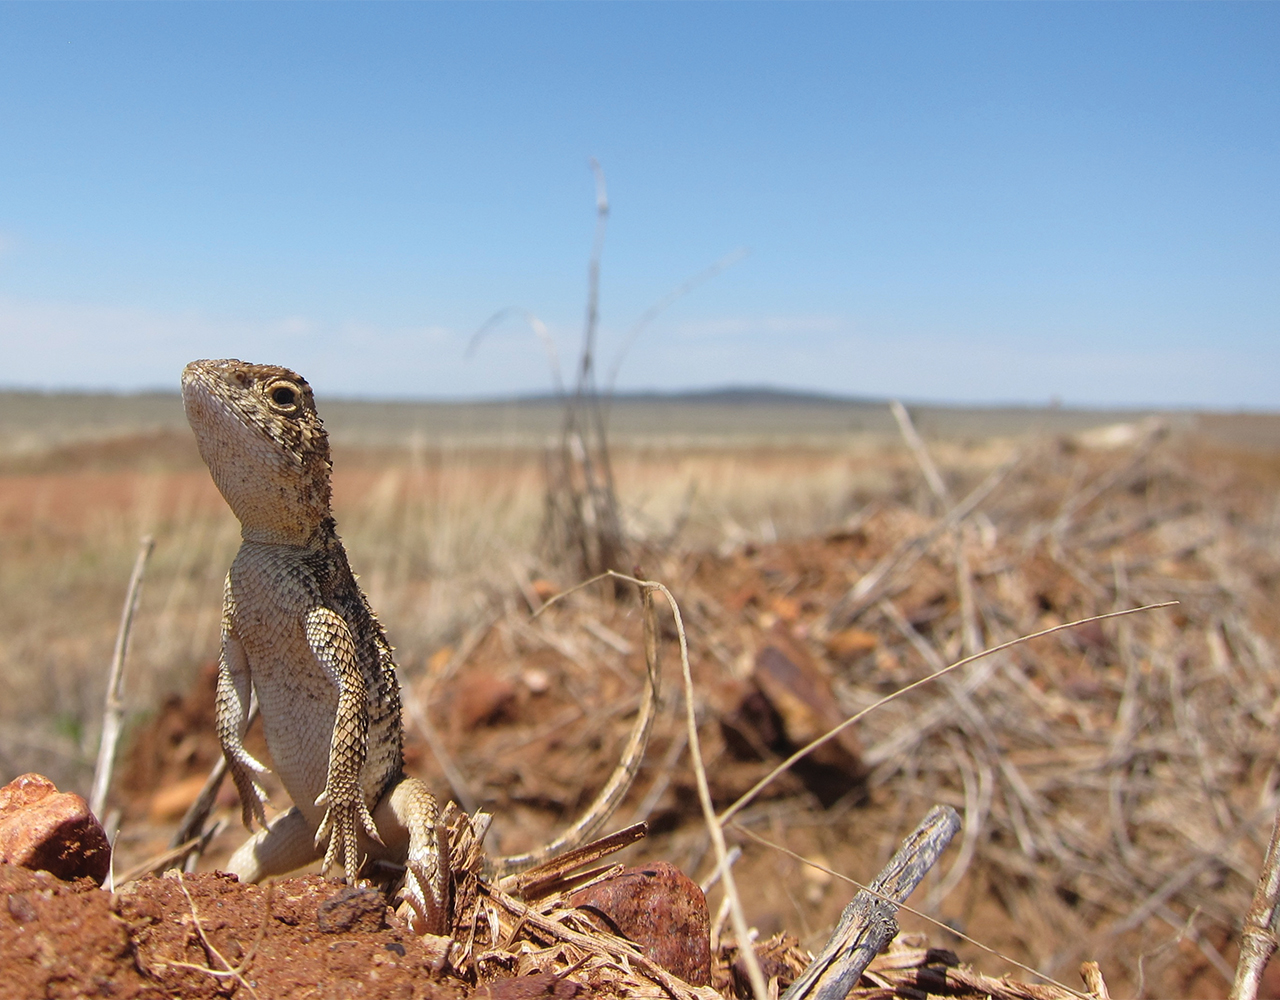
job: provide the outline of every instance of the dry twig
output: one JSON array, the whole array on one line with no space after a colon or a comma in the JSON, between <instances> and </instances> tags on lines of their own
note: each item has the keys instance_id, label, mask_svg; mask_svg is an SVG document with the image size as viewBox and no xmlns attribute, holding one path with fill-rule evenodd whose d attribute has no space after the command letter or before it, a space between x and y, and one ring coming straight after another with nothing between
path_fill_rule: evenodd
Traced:
<instances>
[{"instance_id":1,"label":"dry twig","mask_svg":"<svg viewBox=\"0 0 1280 1000\"><path fill-rule=\"evenodd\" d=\"M130 578L122 611L110 669L99 750L89 801L90 811L96 816L101 816L110 784L117 746L122 728L125 706L123 698L123 669L133 621L140 598L141 586L147 562L154 548L154 539L149 535L142 539Z\"/></svg>"}]
</instances>

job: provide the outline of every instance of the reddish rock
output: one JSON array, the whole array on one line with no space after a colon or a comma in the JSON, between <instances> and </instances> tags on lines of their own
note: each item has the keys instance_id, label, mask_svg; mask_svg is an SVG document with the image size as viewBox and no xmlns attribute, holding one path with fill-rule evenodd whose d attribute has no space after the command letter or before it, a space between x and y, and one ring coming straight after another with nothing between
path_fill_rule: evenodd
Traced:
<instances>
[{"instance_id":1,"label":"reddish rock","mask_svg":"<svg viewBox=\"0 0 1280 1000\"><path fill-rule=\"evenodd\" d=\"M836 632L827 639L825 644L828 654L837 661L847 662L876 649L879 643L878 637L872 633L853 627L849 627Z\"/></svg>"},{"instance_id":2,"label":"reddish rock","mask_svg":"<svg viewBox=\"0 0 1280 1000\"><path fill-rule=\"evenodd\" d=\"M498 979L478 987L473 995L474 1000L571 1000L592 996L592 991L583 984L560 977L552 972L538 972L532 974Z\"/></svg>"},{"instance_id":3,"label":"reddish rock","mask_svg":"<svg viewBox=\"0 0 1280 1000\"><path fill-rule=\"evenodd\" d=\"M544 603L560 592L562 588L552 581L543 578L539 578L532 581L531 588L536 596Z\"/></svg>"},{"instance_id":4,"label":"reddish rock","mask_svg":"<svg viewBox=\"0 0 1280 1000\"><path fill-rule=\"evenodd\" d=\"M86 876L101 884L106 878L110 867L111 851L105 832L83 798L73 793L62 793L45 777L33 773L20 776L0 789L0 860L36 871L47 871L67 881Z\"/></svg>"},{"instance_id":5,"label":"reddish rock","mask_svg":"<svg viewBox=\"0 0 1280 1000\"><path fill-rule=\"evenodd\" d=\"M465 731L510 720L515 714L518 691L516 686L512 681L487 674L472 673L459 680L454 690L452 703L455 721Z\"/></svg>"},{"instance_id":6,"label":"reddish rock","mask_svg":"<svg viewBox=\"0 0 1280 1000\"><path fill-rule=\"evenodd\" d=\"M781 624L770 632L770 642L758 652L750 682L736 708L722 717L721 724L730 748L741 757L750 754L767 759L768 755L786 756L840 725L845 718L836 701L830 681L821 666ZM862 760L861 744L852 729L847 728L791 766L793 772L826 808L850 794L860 798L865 792L866 768Z\"/></svg>"},{"instance_id":7,"label":"reddish rock","mask_svg":"<svg viewBox=\"0 0 1280 1000\"><path fill-rule=\"evenodd\" d=\"M709 913L705 897L698 885L672 864L660 861L651 864L625 869L617 875L571 895L570 900L574 906L591 910L603 918L610 928L638 944L647 956L691 985L707 985L710 980L710 934Z\"/></svg>"}]
</instances>

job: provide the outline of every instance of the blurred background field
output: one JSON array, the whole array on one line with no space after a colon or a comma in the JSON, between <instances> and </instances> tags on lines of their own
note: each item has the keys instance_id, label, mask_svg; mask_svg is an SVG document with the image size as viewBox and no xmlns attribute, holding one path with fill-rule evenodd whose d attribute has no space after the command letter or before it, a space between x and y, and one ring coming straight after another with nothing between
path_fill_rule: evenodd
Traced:
<instances>
[{"instance_id":1,"label":"blurred background field","mask_svg":"<svg viewBox=\"0 0 1280 1000\"><path fill-rule=\"evenodd\" d=\"M59 778L85 781L82 744L92 747L122 595L140 536L158 539L133 646L132 697L152 705L163 691L181 688L215 652L222 578L238 543L237 524L208 479L175 394L101 395L4 392L0 394L0 501L5 625L0 653L7 771L54 750L61 761ZM404 667L421 662L460 625L484 587L510 583L510 564L534 552L543 515L543 449L559 434L560 404L550 400L464 404L323 401L335 453L335 501L341 531L373 602L393 633ZM666 538L679 526L680 544L707 547L825 531L869 499L899 489L913 468L886 405L809 397L746 394L616 401L609 423L629 532L641 538ZM1020 436L1070 432L1145 414L1070 410L921 408L915 416L922 432L938 439L942 464L980 470L999 462ZM1244 441L1270 418L1204 418L1186 414L1176 421Z\"/></svg>"},{"instance_id":2,"label":"blurred background field","mask_svg":"<svg viewBox=\"0 0 1280 1000\"><path fill-rule=\"evenodd\" d=\"M851 890L751 838L762 837L854 877L869 878L929 805L942 800L962 811L967 829L915 902L948 925L1070 983L1079 960L1098 957L1113 989L1155 996L1221 993L1275 806L1280 702L1274 610L1280 576L1280 415L912 407L949 501L934 491L883 403L747 393L617 400L610 410L612 457L629 557L675 592L689 626L702 725L718 806L726 807L785 752L797 719L760 716L758 695L772 696L761 657L768 648L826 679L828 710L842 717L974 649L1085 615L1174 598L1180 607L1023 648L867 717L851 747L864 776L830 788L811 776L781 780L731 828L751 919L764 935L787 929L816 949ZM424 712L474 797L497 812L494 850L533 848L587 800L615 762L638 690L635 604L589 592L531 623L531 608L576 580L573 568L541 545L546 496L545 453L562 420L554 400L448 405L320 400L334 443L336 517L355 569L395 644L410 708L409 764L445 796L451 790L413 712ZM129 735L111 803L122 810L120 865L158 850L217 752L210 724L222 578L238 544L238 529L199 461L176 396L92 396L0 394L0 760L7 774L39 769L64 787L86 791L97 745L106 673L130 567L142 535L155 537L126 670ZM616 822L647 815L656 832L632 856L667 857L703 879L710 865L679 726L669 641L667 705L639 780ZM1001 962L915 917L902 922L993 973ZM922 540L917 553L863 601L856 591L888 559ZM991 476L996 486L956 528L946 511ZM244 835L234 821L205 859L212 866Z\"/></svg>"}]
</instances>

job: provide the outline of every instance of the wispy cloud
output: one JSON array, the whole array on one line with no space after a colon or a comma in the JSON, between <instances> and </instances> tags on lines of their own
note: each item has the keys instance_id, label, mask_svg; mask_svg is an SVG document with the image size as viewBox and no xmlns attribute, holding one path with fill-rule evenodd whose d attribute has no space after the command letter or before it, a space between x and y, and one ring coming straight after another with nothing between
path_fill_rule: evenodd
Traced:
<instances>
[{"instance_id":1,"label":"wispy cloud","mask_svg":"<svg viewBox=\"0 0 1280 1000\"><path fill-rule=\"evenodd\" d=\"M440 396L479 395L544 388L545 366L534 344L515 343L472 362L463 357L466 336L441 323L395 327L359 322L331 323L301 315L267 318L214 316L195 311L166 312L119 305L38 301L0 295L0 346L5 358L0 387L131 390L176 388L178 375L186 361L202 357L236 357L291 366L331 394L392 396Z\"/></svg>"},{"instance_id":2,"label":"wispy cloud","mask_svg":"<svg viewBox=\"0 0 1280 1000\"><path fill-rule=\"evenodd\" d=\"M1280 343L1245 353L1225 347L1164 345L1158 350L1136 350L1119 337L1114 347L1083 346L1069 337L1053 337L1013 350L993 338L896 327L882 321L815 315L730 316L683 324L638 343L622 366L619 388L695 388L733 384L770 385L850 394L968 402L1046 402L1054 395L1069 403L1280 407L1280 393L1271 374L1280 368ZM167 313L128 306L38 301L0 296L0 385L44 388L175 389L180 368L192 358L233 356L294 366L326 394L410 397L489 396L551 389L545 356L536 337L517 329L495 336L470 358L464 351L471 332L443 324L390 326L367 322L333 322L298 314L272 318L219 317L193 311ZM565 359L574 351L576 330L555 331Z\"/></svg>"},{"instance_id":3,"label":"wispy cloud","mask_svg":"<svg viewBox=\"0 0 1280 1000\"><path fill-rule=\"evenodd\" d=\"M701 340L746 339L755 337L794 334L816 335L835 334L849 331L852 325L849 321L840 317L825 315L764 315L725 317L684 322L675 325L672 330L673 335L683 340Z\"/></svg>"}]
</instances>

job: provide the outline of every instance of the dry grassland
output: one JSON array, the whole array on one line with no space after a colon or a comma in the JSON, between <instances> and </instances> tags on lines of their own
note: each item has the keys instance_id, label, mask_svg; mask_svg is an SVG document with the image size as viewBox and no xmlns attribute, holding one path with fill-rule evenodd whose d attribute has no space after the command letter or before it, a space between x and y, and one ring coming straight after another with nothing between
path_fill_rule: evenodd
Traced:
<instances>
[{"instance_id":1,"label":"dry grassland","mask_svg":"<svg viewBox=\"0 0 1280 1000\"><path fill-rule=\"evenodd\" d=\"M187 689L198 667L216 656L222 579L238 544L238 525L215 490L196 451L175 396L95 397L0 393L0 765L6 774L36 768L71 788L86 788L94 758L106 675L127 579L141 536L157 539L129 652L128 698L139 714L155 709L166 692ZM550 406L433 407L339 402L324 411L335 440L335 508L341 533L364 586L393 638L402 669L411 675L438 647L457 637L496 589L510 589L513 564L532 564L543 516L543 444L558 424ZM624 442L614 459L632 536L702 547L820 531L909 473L908 460L878 435L850 429L823 410L732 420L733 410L680 414L682 433L672 438L669 407L653 406L642 414L614 413ZM1001 446L960 449L986 465L998 459Z\"/></svg>"}]
</instances>

